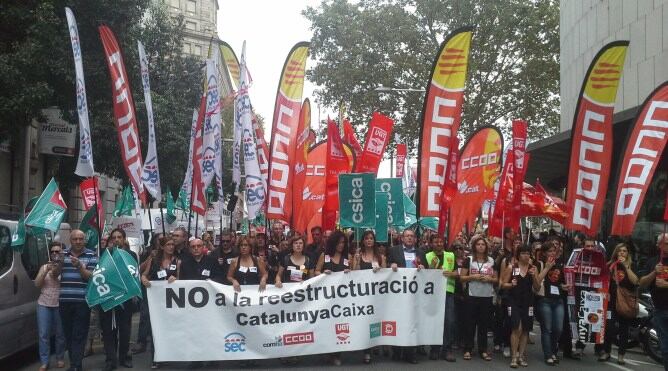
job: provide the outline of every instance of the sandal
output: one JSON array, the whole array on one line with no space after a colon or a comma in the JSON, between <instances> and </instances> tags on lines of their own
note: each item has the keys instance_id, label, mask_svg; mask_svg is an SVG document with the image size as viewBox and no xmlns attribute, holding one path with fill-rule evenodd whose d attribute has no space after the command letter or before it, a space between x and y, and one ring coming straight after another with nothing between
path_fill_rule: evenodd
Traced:
<instances>
[{"instance_id":1,"label":"sandal","mask_svg":"<svg viewBox=\"0 0 668 371\"><path fill-rule=\"evenodd\" d=\"M480 354L482 355L480 355L483 360L488 361L492 361L492 358L488 353L484 352L482 353Z\"/></svg>"},{"instance_id":2,"label":"sandal","mask_svg":"<svg viewBox=\"0 0 668 371\"><path fill-rule=\"evenodd\" d=\"M463 359L466 360L470 360L472 359L471 354L470 352L465 352L463 356Z\"/></svg>"},{"instance_id":3,"label":"sandal","mask_svg":"<svg viewBox=\"0 0 668 371\"><path fill-rule=\"evenodd\" d=\"M513 368L518 368L517 358L515 358L513 357L510 363L510 367Z\"/></svg>"}]
</instances>

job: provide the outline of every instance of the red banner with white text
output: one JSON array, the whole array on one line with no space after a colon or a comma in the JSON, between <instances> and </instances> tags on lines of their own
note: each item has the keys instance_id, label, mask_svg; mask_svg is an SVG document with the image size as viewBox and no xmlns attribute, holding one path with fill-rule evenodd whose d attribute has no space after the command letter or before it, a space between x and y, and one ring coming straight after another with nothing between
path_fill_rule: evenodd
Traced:
<instances>
[{"instance_id":1,"label":"red banner with white text","mask_svg":"<svg viewBox=\"0 0 668 371\"><path fill-rule=\"evenodd\" d=\"M523 186L526 171L525 160L527 132L527 123L522 120L514 120L512 124L513 162L514 160L513 173L513 198L509 226L514 230L519 230L520 226L520 209L522 202L522 184Z\"/></svg>"},{"instance_id":2,"label":"red banner with white text","mask_svg":"<svg viewBox=\"0 0 668 371\"><path fill-rule=\"evenodd\" d=\"M459 140L457 136L453 136L451 145L450 146L451 150L447 172L447 177L445 181L441 195L441 202L438 229L438 236L445 236L445 229L448 219L450 207L457 191L457 168L459 157Z\"/></svg>"},{"instance_id":3,"label":"red banner with white text","mask_svg":"<svg viewBox=\"0 0 668 371\"><path fill-rule=\"evenodd\" d=\"M356 165L355 172L362 173L366 172L376 174L380 165L386 147L391 137L394 121L388 117L375 111L372 116L364 145L364 149L360 158Z\"/></svg>"},{"instance_id":4,"label":"red banner with white text","mask_svg":"<svg viewBox=\"0 0 668 371\"><path fill-rule=\"evenodd\" d=\"M660 159L665 150L668 139L668 82L665 82L650 95L643 105L632 127L628 140L620 172L612 225L611 234L619 236L631 236L640 209Z\"/></svg>"},{"instance_id":5,"label":"red banner with white text","mask_svg":"<svg viewBox=\"0 0 668 371\"><path fill-rule=\"evenodd\" d=\"M269 158L269 152L267 144L265 140L263 128L259 124L255 115L253 113L252 118L252 123L255 133L256 144L257 150L257 156L260 172L266 185L268 180Z\"/></svg>"},{"instance_id":6,"label":"red banner with white text","mask_svg":"<svg viewBox=\"0 0 668 371\"><path fill-rule=\"evenodd\" d=\"M192 166L193 172L192 177L191 194L189 195L191 199L191 210L202 216L206 213L207 207L205 185L202 178L203 143L203 123L206 110L206 94L201 97L200 105L195 130L195 134L192 157Z\"/></svg>"},{"instance_id":7,"label":"red banner with white text","mask_svg":"<svg viewBox=\"0 0 668 371\"><path fill-rule=\"evenodd\" d=\"M570 162L566 201L571 214L568 220L566 227L574 231L580 231L593 237L598 231L603 207L606 195L611 163L613 141L612 134L613 115L617 92L621 77L628 45L628 41L617 41L605 45L594 58L585 77L576 110L572 130Z\"/></svg>"},{"instance_id":8,"label":"red banner with white text","mask_svg":"<svg viewBox=\"0 0 668 371\"><path fill-rule=\"evenodd\" d=\"M396 166L395 177L403 178L404 172L405 163L407 156L407 147L405 143L397 143L396 150Z\"/></svg>"},{"instance_id":9,"label":"red banner with white text","mask_svg":"<svg viewBox=\"0 0 668 371\"><path fill-rule=\"evenodd\" d=\"M308 97L302 104L298 129L297 145L295 152L295 165L293 169L293 194L292 201L293 201L291 226L294 227L300 215L302 209L304 185L306 176L308 151L311 144L310 128L311 124L311 109Z\"/></svg>"},{"instance_id":10,"label":"red banner with white text","mask_svg":"<svg viewBox=\"0 0 668 371\"><path fill-rule=\"evenodd\" d=\"M451 138L457 134L460 125L472 33L472 28L466 27L455 31L443 41L432 68L423 108L418 149L418 165L416 202L418 217L439 217L441 193L446 176L446 172L450 151Z\"/></svg>"},{"instance_id":11,"label":"red banner with white text","mask_svg":"<svg viewBox=\"0 0 668 371\"><path fill-rule=\"evenodd\" d=\"M145 191L141 181L142 169L142 154L134 104L127 75L119 45L113 33L109 27L102 25L99 29L100 35L104 50L111 80L114 120L118 134L118 140L126 174L142 203L145 203Z\"/></svg>"},{"instance_id":12,"label":"red banner with white text","mask_svg":"<svg viewBox=\"0 0 668 371\"><path fill-rule=\"evenodd\" d=\"M298 196L302 198L301 206L299 210L295 210L295 214L294 226L295 230L305 233L309 231L312 226L322 226L322 209L325 201L326 183L326 171L327 149L326 142L320 142L312 147L308 152L306 159L306 165L305 176L302 193Z\"/></svg>"},{"instance_id":13,"label":"red banner with white text","mask_svg":"<svg viewBox=\"0 0 668 371\"><path fill-rule=\"evenodd\" d=\"M465 224L477 216L485 200L493 198L494 185L499 173L503 149L503 138L501 132L495 127L482 127L472 134L460 152L456 176L457 188L451 203L449 221L449 243L453 242L455 237Z\"/></svg>"},{"instance_id":14,"label":"red banner with white text","mask_svg":"<svg viewBox=\"0 0 668 371\"><path fill-rule=\"evenodd\" d=\"M328 119L328 127L326 167L326 187L325 202L323 208L323 218L322 226L324 230L333 230L336 225L337 213L339 209L338 190L338 178L339 174L350 172L350 157L354 157L354 155L348 156L346 149L340 136L338 127L334 121Z\"/></svg>"},{"instance_id":15,"label":"red banner with white text","mask_svg":"<svg viewBox=\"0 0 668 371\"><path fill-rule=\"evenodd\" d=\"M306 60L308 56L309 42L300 42L293 47L288 55L282 71L277 94L272 125L269 165L269 173L267 207L266 218L278 219L290 223L292 210L293 184L292 170L295 165L295 151L297 144L299 117L301 109Z\"/></svg>"},{"instance_id":16,"label":"red banner with white text","mask_svg":"<svg viewBox=\"0 0 668 371\"><path fill-rule=\"evenodd\" d=\"M363 151L361 146L355 135L354 129L353 129L352 125L349 120L345 119L343 121L343 127L344 135L342 139L346 143L350 145L354 152L357 159L361 157Z\"/></svg>"},{"instance_id":17,"label":"red banner with white text","mask_svg":"<svg viewBox=\"0 0 668 371\"><path fill-rule=\"evenodd\" d=\"M85 210L87 211L97 203L98 207L98 215L99 225L102 226L104 225L104 203L100 196L98 184L98 180L95 176L90 178L87 178L80 183L80 189Z\"/></svg>"}]
</instances>

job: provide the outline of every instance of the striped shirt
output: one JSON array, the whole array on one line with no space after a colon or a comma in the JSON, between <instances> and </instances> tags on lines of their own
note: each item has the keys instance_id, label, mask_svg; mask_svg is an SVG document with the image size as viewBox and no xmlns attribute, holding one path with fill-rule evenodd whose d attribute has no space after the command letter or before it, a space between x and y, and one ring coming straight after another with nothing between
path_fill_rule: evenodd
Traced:
<instances>
[{"instance_id":1,"label":"striped shirt","mask_svg":"<svg viewBox=\"0 0 668 371\"><path fill-rule=\"evenodd\" d=\"M65 251L61 280L60 302L85 302L87 283L88 282L83 280L78 268L75 268L72 264L70 256L70 251L69 249ZM87 270L92 272L96 267L98 260L93 251L89 249L85 249L78 258L81 263L85 266Z\"/></svg>"}]
</instances>

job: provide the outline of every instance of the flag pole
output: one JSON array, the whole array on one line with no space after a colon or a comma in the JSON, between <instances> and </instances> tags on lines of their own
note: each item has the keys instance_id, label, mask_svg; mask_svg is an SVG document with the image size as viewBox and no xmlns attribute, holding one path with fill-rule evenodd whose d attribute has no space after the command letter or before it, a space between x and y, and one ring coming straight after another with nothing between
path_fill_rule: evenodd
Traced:
<instances>
[{"instance_id":1,"label":"flag pole","mask_svg":"<svg viewBox=\"0 0 668 371\"><path fill-rule=\"evenodd\" d=\"M159 203L160 214L161 218L162 230L163 237L167 236L166 235L165 226L165 221L162 204L162 196L161 194L161 199Z\"/></svg>"},{"instance_id":2,"label":"flag pole","mask_svg":"<svg viewBox=\"0 0 668 371\"><path fill-rule=\"evenodd\" d=\"M100 254L101 244L101 235L103 232L101 226L100 210L98 202L98 198L97 196L99 192L99 191L97 179L93 174L94 195L95 201L97 225L98 229L98 233L97 240L98 238L97 249L97 257L99 258Z\"/></svg>"}]
</instances>

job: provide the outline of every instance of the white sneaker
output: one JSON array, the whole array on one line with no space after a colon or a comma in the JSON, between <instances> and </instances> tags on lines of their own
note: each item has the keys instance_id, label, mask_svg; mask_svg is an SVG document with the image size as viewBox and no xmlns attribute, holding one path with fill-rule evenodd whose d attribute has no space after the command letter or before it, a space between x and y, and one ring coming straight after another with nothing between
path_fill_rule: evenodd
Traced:
<instances>
[{"instance_id":1,"label":"white sneaker","mask_svg":"<svg viewBox=\"0 0 668 371\"><path fill-rule=\"evenodd\" d=\"M506 358L510 358L511 354L510 353L510 348L508 347L504 347L503 352L503 356Z\"/></svg>"}]
</instances>

